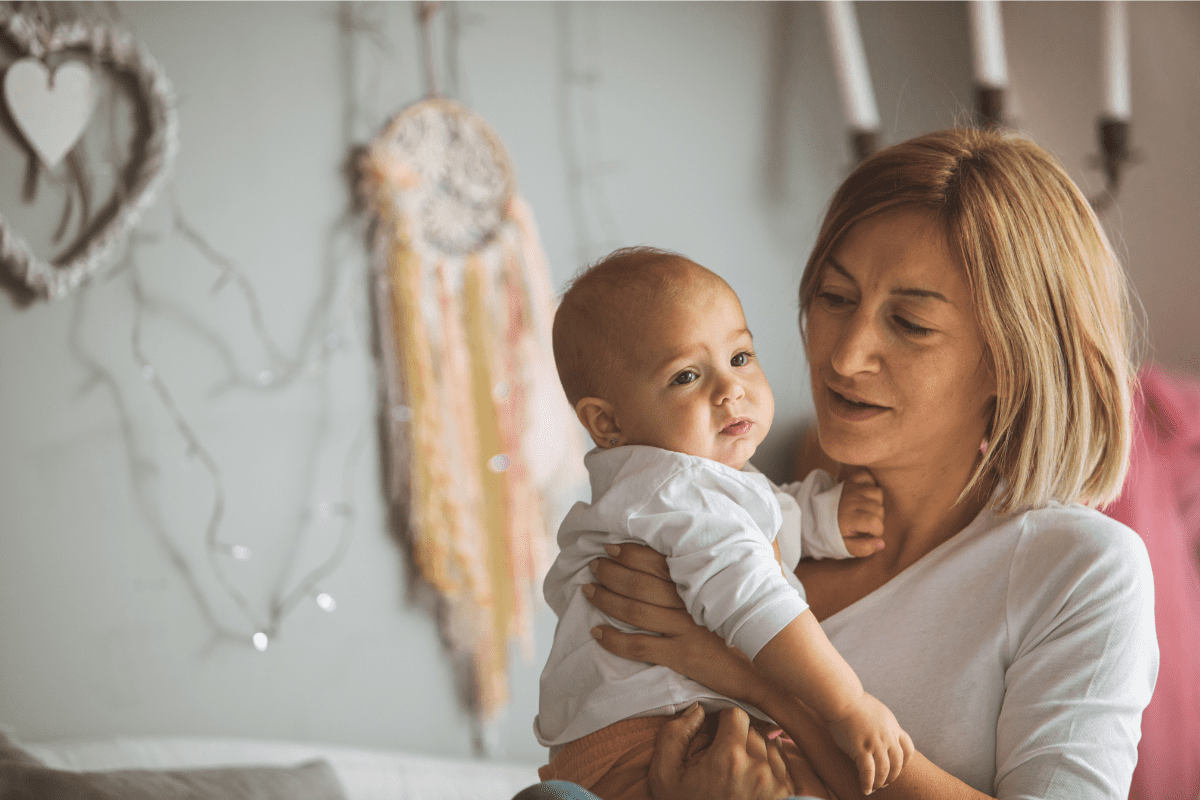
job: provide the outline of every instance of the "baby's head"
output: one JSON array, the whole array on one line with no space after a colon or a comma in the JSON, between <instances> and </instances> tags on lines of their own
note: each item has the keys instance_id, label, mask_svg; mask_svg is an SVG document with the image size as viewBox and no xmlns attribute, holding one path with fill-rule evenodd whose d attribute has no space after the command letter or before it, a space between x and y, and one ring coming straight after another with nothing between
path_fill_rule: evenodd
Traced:
<instances>
[{"instance_id":1,"label":"baby's head","mask_svg":"<svg viewBox=\"0 0 1200 800\"><path fill-rule=\"evenodd\" d=\"M715 460L740 470L766 435L773 419L774 405L770 388L753 351L753 343L738 297L721 277L677 253L641 247L617 250L581 272L567 289L553 321L553 346L559 377L580 421L598 446L649 445Z\"/></svg>"}]
</instances>

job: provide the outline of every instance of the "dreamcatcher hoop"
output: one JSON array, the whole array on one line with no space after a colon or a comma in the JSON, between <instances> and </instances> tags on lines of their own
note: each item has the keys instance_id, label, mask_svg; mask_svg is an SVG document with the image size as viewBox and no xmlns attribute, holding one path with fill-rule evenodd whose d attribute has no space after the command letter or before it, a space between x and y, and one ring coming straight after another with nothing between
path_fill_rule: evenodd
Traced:
<instances>
[{"instance_id":1,"label":"dreamcatcher hoop","mask_svg":"<svg viewBox=\"0 0 1200 800\"><path fill-rule=\"evenodd\" d=\"M533 594L548 566L551 537L542 499L555 481L574 477L562 464L581 464L581 448L571 448L572 419L554 369L549 336L553 303L548 272L529 209L517 194L511 163L498 136L482 118L457 101L433 97L398 113L367 148L361 163L365 198L374 215L375 290L386 388L383 421L390 501L417 570L442 598L441 629L464 680L467 706L485 721L507 701L507 641L516 636L532 651Z\"/></svg>"}]
</instances>

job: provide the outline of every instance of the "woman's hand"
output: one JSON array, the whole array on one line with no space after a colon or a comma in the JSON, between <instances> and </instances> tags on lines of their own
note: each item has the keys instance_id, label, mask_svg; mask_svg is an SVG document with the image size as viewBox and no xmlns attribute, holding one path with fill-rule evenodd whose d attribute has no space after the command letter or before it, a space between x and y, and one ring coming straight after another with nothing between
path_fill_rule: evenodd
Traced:
<instances>
[{"instance_id":1,"label":"woman's hand","mask_svg":"<svg viewBox=\"0 0 1200 800\"><path fill-rule=\"evenodd\" d=\"M742 709L734 707L720 711L717 730L710 746L697 752L694 744L702 744L697 738L705 718L704 709L695 703L688 711L665 724L659 734L649 772L650 791L655 800L728 800L779 800L798 793L828 798L828 792L802 756L793 749L786 760L779 739L769 740L749 724L749 717ZM802 782L799 787L793 779L794 775Z\"/></svg>"},{"instance_id":2,"label":"woman's hand","mask_svg":"<svg viewBox=\"0 0 1200 800\"><path fill-rule=\"evenodd\" d=\"M605 624L592 630L604 650L628 659L665 666L726 696L753 704L761 682L749 658L735 648L728 647L720 637L694 621L686 611L667 570L665 557L645 545L627 543L608 547L612 559L598 559L592 566L598 582L583 588L593 606L614 618L662 636L623 632Z\"/></svg>"}]
</instances>

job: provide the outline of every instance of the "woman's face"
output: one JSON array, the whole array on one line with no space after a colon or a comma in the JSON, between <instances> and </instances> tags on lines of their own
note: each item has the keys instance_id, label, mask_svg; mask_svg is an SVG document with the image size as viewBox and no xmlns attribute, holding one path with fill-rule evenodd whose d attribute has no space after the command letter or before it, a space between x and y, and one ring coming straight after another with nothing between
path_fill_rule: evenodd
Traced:
<instances>
[{"instance_id":1,"label":"woman's face","mask_svg":"<svg viewBox=\"0 0 1200 800\"><path fill-rule=\"evenodd\" d=\"M970 470L987 429L996 390L965 274L948 248L946 239L932 214L921 210L896 210L857 223L820 267L816 295L807 314L807 350L821 446L836 461L880 470L920 468L933 475Z\"/></svg>"}]
</instances>

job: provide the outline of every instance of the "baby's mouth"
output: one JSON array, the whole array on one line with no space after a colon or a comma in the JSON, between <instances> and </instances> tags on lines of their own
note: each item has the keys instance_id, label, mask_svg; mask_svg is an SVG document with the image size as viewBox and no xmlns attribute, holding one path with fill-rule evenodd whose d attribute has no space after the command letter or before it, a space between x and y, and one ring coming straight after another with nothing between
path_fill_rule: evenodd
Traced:
<instances>
[{"instance_id":1,"label":"baby's mouth","mask_svg":"<svg viewBox=\"0 0 1200 800\"><path fill-rule=\"evenodd\" d=\"M749 431L753 425L752 421L748 419L739 419L733 421L721 429L721 433L729 435L741 435Z\"/></svg>"}]
</instances>

